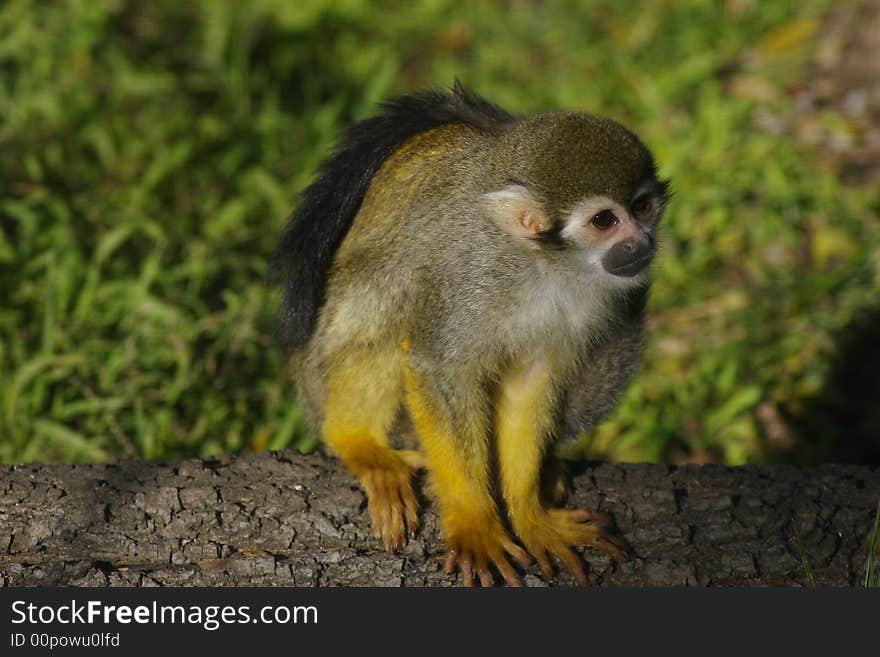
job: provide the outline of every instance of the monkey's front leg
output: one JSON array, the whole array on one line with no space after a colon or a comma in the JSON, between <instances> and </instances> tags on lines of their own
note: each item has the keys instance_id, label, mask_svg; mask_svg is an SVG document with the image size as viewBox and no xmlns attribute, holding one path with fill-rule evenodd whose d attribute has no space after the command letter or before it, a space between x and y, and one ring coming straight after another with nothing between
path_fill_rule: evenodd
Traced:
<instances>
[{"instance_id":1,"label":"monkey's front leg","mask_svg":"<svg viewBox=\"0 0 880 657\"><path fill-rule=\"evenodd\" d=\"M572 550L572 546L587 546L599 549L618 561L625 560L624 547L621 541L606 531L603 526L609 520L605 514L584 510L573 510L549 507L541 497L541 470L553 427L554 392L550 364L546 359L538 359L518 365L506 376L500 387L496 410L496 426L502 491L514 531L530 553L537 559L546 580L552 578L553 572L548 553L561 561L582 586L588 583L582 559Z\"/></svg>"},{"instance_id":2,"label":"monkey's front leg","mask_svg":"<svg viewBox=\"0 0 880 657\"><path fill-rule=\"evenodd\" d=\"M489 474L489 454L485 413L478 401L480 393L465 384L460 397L463 405L472 404L470 409L465 407L454 409L461 417L459 422L454 422L447 407L414 369L407 365L404 369L407 406L425 453L431 489L437 499L444 538L448 549L444 568L449 574L459 567L466 587L474 585L474 570L481 586L490 586L495 582L489 567L493 564L510 586L520 586L520 579L508 560L507 554L525 566L532 562L525 551L513 541L501 523L491 492Z\"/></svg>"}]
</instances>

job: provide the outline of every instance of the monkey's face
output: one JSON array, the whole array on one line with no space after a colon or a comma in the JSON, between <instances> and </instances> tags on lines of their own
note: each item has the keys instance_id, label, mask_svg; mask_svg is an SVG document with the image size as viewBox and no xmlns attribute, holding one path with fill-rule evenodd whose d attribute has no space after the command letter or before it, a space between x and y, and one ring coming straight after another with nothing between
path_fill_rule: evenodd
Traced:
<instances>
[{"instance_id":1,"label":"monkey's face","mask_svg":"<svg viewBox=\"0 0 880 657\"><path fill-rule=\"evenodd\" d=\"M560 235L564 247L569 250L574 258L583 260L592 268L623 279L631 279L631 283L637 283L653 258L656 248L654 229L664 208L666 200L666 186L653 180L640 186L626 205L605 196L593 196L582 201L563 219ZM629 281L617 281L623 285Z\"/></svg>"},{"instance_id":2,"label":"monkey's face","mask_svg":"<svg viewBox=\"0 0 880 657\"><path fill-rule=\"evenodd\" d=\"M524 121L504 137L503 163L508 176L502 190L486 195L492 202L493 214L501 226L534 247L546 251L548 257L577 274L597 274L615 288L640 284L655 252L654 230L666 205L668 184L658 179L652 155L633 133L614 121L578 114L551 114L537 116Z\"/></svg>"}]
</instances>

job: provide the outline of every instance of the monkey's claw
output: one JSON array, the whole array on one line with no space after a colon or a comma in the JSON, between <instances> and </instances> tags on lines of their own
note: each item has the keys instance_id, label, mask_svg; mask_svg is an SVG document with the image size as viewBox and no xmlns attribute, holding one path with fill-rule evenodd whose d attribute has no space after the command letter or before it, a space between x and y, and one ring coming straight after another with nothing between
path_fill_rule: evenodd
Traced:
<instances>
[{"instance_id":1,"label":"monkey's claw","mask_svg":"<svg viewBox=\"0 0 880 657\"><path fill-rule=\"evenodd\" d=\"M412 471L402 460L398 467L382 467L368 470L361 475L361 482L367 493L368 501L368 509L371 516L374 537L381 539L386 550L391 551L402 549L407 544L407 537L413 537L419 525L418 510L418 503L412 487Z\"/></svg>"},{"instance_id":2,"label":"monkey's claw","mask_svg":"<svg viewBox=\"0 0 880 657\"><path fill-rule=\"evenodd\" d=\"M499 522L494 522L457 533L447 539L448 549L443 570L450 574L455 572L456 565L461 572L464 585L469 587L475 584L475 572L481 586L490 588L494 583L495 579L490 569L490 564L498 571L509 586L517 587L521 586L520 578L508 559L508 555L522 565L527 566L533 562L527 553L509 537Z\"/></svg>"},{"instance_id":3,"label":"monkey's claw","mask_svg":"<svg viewBox=\"0 0 880 657\"><path fill-rule=\"evenodd\" d=\"M545 580L552 579L554 572L549 556L557 558L575 578L580 587L589 585L582 559L571 547L578 546L595 548L605 553L617 562L626 561L626 544L620 539L609 533L606 528L610 521L609 516L599 512L551 508L528 514L528 521L514 522L517 533L527 550L538 562Z\"/></svg>"}]
</instances>

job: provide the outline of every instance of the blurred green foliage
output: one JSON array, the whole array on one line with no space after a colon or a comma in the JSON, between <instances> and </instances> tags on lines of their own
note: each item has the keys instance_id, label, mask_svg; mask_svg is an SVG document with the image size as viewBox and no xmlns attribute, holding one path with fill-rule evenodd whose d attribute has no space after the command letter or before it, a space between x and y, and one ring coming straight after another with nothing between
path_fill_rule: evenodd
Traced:
<instances>
[{"instance_id":1,"label":"blurred green foliage","mask_svg":"<svg viewBox=\"0 0 880 657\"><path fill-rule=\"evenodd\" d=\"M613 417L579 445L581 454L613 459L742 462L772 459L776 448L794 449L800 437L787 425L820 393L832 369L838 332L875 303L880 285L880 194L875 186L843 186L833 165L786 133L760 129L755 119L758 110L787 110L794 101L785 90L804 81L812 37L829 2L567 1L542 2L360 1L147 2L6 0L0 14L0 461L92 461L120 456L154 458L312 445L297 411L288 374L272 334L277 297L262 281L283 221L342 126L366 115L386 95L432 86L449 86L455 77L515 113L566 107L610 115L632 126L652 148L677 191L665 223L650 310L651 337L644 367Z\"/></svg>"}]
</instances>

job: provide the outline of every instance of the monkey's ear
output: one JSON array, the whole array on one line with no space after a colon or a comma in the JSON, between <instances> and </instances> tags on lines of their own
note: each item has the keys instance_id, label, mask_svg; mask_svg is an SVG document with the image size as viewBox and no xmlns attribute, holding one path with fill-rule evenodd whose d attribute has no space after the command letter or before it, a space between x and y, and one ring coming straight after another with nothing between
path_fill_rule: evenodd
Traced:
<instances>
[{"instance_id":1,"label":"monkey's ear","mask_svg":"<svg viewBox=\"0 0 880 657\"><path fill-rule=\"evenodd\" d=\"M484 196L490 215L499 227L506 232L516 237L538 240L552 228L551 223L538 202L525 186L518 184L512 184L503 189L485 194Z\"/></svg>"}]
</instances>

